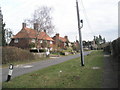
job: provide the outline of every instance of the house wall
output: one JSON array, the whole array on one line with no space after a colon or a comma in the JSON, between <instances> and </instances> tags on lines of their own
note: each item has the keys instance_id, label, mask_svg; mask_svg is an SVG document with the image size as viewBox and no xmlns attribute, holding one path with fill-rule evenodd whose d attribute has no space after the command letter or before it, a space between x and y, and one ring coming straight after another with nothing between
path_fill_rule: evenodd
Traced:
<instances>
[{"instance_id":1,"label":"house wall","mask_svg":"<svg viewBox=\"0 0 120 90\"><path fill-rule=\"evenodd\" d=\"M58 36L54 37L53 38L54 42L53 43L56 47L60 47L61 49L65 48L64 43L65 42L60 41Z\"/></svg>"},{"instance_id":2,"label":"house wall","mask_svg":"<svg viewBox=\"0 0 120 90\"><path fill-rule=\"evenodd\" d=\"M18 39L18 43L15 43L14 40L16 39L12 39L9 45L12 46L13 46L25 49L25 48L29 48L29 39Z\"/></svg>"},{"instance_id":3,"label":"house wall","mask_svg":"<svg viewBox=\"0 0 120 90\"><path fill-rule=\"evenodd\" d=\"M53 44L50 44L50 41L42 40L42 42L41 44L39 39L38 42L35 40L35 42L32 42L32 39L18 39L18 43L15 43L14 40L16 39L12 39L9 45L12 46L13 46L25 49L27 48L31 48L29 46L30 43L35 43L36 46L36 42L37 44L37 48L44 48L48 47L52 48L53 46Z\"/></svg>"},{"instance_id":4,"label":"house wall","mask_svg":"<svg viewBox=\"0 0 120 90\"><path fill-rule=\"evenodd\" d=\"M40 47L44 48L49 47L49 48L53 48L53 44L50 44L50 41L43 40L43 41L40 45Z\"/></svg>"}]
</instances>

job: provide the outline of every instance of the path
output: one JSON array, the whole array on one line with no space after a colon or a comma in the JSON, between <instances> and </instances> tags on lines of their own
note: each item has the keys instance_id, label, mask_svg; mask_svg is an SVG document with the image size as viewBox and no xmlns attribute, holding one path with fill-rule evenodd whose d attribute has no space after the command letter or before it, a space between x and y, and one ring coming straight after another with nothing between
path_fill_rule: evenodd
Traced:
<instances>
[{"instance_id":1,"label":"path","mask_svg":"<svg viewBox=\"0 0 120 90\"><path fill-rule=\"evenodd\" d=\"M109 54L105 54L104 57L104 68L103 79L103 83L102 88L118 88L118 65L115 61L115 60L112 59Z\"/></svg>"}]
</instances>

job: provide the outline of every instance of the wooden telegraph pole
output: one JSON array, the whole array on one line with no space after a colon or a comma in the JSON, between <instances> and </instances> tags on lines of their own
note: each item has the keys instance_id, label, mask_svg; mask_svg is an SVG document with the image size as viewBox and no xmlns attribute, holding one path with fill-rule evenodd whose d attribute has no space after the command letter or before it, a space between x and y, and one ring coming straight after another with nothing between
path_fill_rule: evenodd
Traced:
<instances>
[{"instance_id":1,"label":"wooden telegraph pole","mask_svg":"<svg viewBox=\"0 0 120 90\"><path fill-rule=\"evenodd\" d=\"M78 5L78 1L76 0L76 5L77 13L78 25L79 36L80 48L81 60L81 66L84 66L84 61L83 48L82 38L81 33L81 29L83 26L83 20L80 20L79 11ZM81 28L80 26L80 21L82 24Z\"/></svg>"}]
</instances>

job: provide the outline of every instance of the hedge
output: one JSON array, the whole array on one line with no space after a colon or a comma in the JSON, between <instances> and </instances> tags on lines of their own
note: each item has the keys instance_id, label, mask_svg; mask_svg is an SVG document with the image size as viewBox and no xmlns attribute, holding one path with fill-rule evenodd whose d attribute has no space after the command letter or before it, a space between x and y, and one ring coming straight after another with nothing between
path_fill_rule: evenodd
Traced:
<instances>
[{"instance_id":1,"label":"hedge","mask_svg":"<svg viewBox=\"0 0 120 90\"><path fill-rule=\"evenodd\" d=\"M115 40L108 45L104 48L104 51L109 52L111 52L114 58L115 57L120 58L120 36L119 38Z\"/></svg>"},{"instance_id":2,"label":"hedge","mask_svg":"<svg viewBox=\"0 0 120 90\"><path fill-rule=\"evenodd\" d=\"M25 61L26 59L26 61L35 59L36 58L35 55L34 55L28 51L26 50L21 49L16 47L2 47L2 64L5 64L10 63L16 61Z\"/></svg>"}]
</instances>

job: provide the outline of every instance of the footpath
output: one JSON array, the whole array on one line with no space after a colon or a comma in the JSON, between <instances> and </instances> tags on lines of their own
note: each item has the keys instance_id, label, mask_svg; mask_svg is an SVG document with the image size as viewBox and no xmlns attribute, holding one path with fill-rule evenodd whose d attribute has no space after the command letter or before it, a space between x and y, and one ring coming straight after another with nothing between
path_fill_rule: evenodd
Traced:
<instances>
[{"instance_id":1,"label":"footpath","mask_svg":"<svg viewBox=\"0 0 120 90\"><path fill-rule=\"evenodd\" d=\"M118 68L118 64L117 60L108 54L104 54L104 66L103 79L103 84L101 88L119 88L119 85L118 78L119 80L118 73L119 75L118 70L119 72Z\"/></svg>"}]
</instances>

